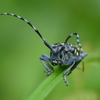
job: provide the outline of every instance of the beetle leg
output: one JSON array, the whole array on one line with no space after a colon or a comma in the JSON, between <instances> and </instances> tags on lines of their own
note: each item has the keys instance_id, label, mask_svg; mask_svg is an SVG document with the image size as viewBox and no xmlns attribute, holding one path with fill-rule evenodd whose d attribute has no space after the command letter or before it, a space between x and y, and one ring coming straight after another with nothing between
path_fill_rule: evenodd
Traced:
<instances>
[{"instance_id":1,"label":"beetle leg","mask_svg":"<svg viewBox=\"0 0 100 100\"><path fill-rule=\"evenodd\" d=\"M47 62L51 62L50 57L46 56L48 55L43 54L41 58L41 60L47 61L46 62L47 66L53 71L54 70L53 67Z\"/></svg>"},{"instance_id":2,"label":"beetle leg","mask_svg":"<svg viewBox=\"0 0 100 100\"><path fill-rule=\"evenodd\" d=\"M68 82L66 78L66 75L68 73L68 75L71 73L71 69L72 69L72 67L75 65L75 62L72 63L72 65L63 73L63 78L65 83L66 83L66 86L68 86ZM70 71L70 72L69 71ZM69 72L69 73L68 72Z\"/></svg>"},{"instance_id":3,"label":"beetle leg","mask_svg":"<svg viewBox=\"0 0 100 100\"><path fill-rule=\"evenodd\" d=\"M44 53L41 58L40 56L40 59L46 61L47 62L51 62L50 59L51 58L46 55Z\"/></svg>"},{"instance_id":4,"label":"beetle leg","mask_svg":"<svg viewBox=\"0 0 100 100\"><path fill-rule=\"evenodd\" d=\"M43 71L46 72L48 76L51 75L51 70L44 64L42 60L40 60L40 61L46 70L47 71Z\"/></svg>"},{"instance_id":5,"label":"beetle leg","mask_svg":"<svg viewBox=\"0 0 100 100\"><path fill-rule=\"evenodd\" d=\"M76 68L81 69L83 68L79 66L75 66L77 67Z\"/></svg>"},{"instance_id":6,"label":"beetle leg","mask_svg":"<svg viewBox=\"0 0 100 100\"><path fill-rule=\"evenodd\" d=\"M84 73L84 61L82 61L82 70Z\"/></svg>"},{"instance_id":7,"label":"beetle leg","mask_svg":"<svg viewBox=\"0 0 100 100\"><path fill-rule=\"evenodd\" d=\"M86 53L84 53L82 54L78 57L68 61L63 64L65 65L69 65L73 63L71 62L77 62L82 61L83 58L89 54Z\"/></svg>"},{"instance_id":8,"label":"beetle leg","mask_svg":"<svg viewBox=\"0 0 100 100\"><path fill-rule=\"evenodd\" d=\"M46 70L46 71L43 71L47 73L47 75L51 75L52 71L53 71L53 67L48 62L50 62L50 58L47 55L43 54L42 57L40 57L40 61ZM45 61L46 63L45 65L43 61ZM42 60L44 60L42 61ZM47 64L47 65L46 65Z\"/></svg>"},{"instance_id":9,"label":"beetle leg","mask_svg":"<svg viewBox=\"0 0 100 100\"><path fill-rule=\"evenodd\" d=\"M47 62L46 62L48 67L53 71L54 71L54 68Z\"/></svg>"},{"instance_id":10,"label":"beetle leg","mask_svg":"<svg viewBox=\"0 0 100 100\"><path fill-rule=\"evenodd\" d=\"M87 53L84 53L82 54L78 57L68 61L63 64L66 65L72 65L63 73L63 77L64 81L68 87L68 82L66 78L66 74L67 75L71 74L72 70L74 70L84 57L87 56ZM68 74L68 72L69 72L69 73Z\"/></svg>"}]
</instances>

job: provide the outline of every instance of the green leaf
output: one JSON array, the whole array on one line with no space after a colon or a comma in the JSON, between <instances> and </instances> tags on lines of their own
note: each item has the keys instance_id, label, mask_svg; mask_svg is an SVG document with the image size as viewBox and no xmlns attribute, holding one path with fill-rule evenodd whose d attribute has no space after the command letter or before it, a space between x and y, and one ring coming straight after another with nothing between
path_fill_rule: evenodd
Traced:
<instances>
[{"instance_id":1,"label":"green leaf","mask_svg":"<svg viewBox=\"0 0 100 100\"><path fill-rule=\"evenodd\" d=\"M64 68L60 68L58 67L53 74L49 76L40 83L40 84L33 92L29 97L27 100L42 100L48 96L48 95L58 83L62 80L63 80L62 74L63 76L62 72L64 71ZM64 85L65 85L65 84L64 83Z\"/></svg>"}]
</instances>

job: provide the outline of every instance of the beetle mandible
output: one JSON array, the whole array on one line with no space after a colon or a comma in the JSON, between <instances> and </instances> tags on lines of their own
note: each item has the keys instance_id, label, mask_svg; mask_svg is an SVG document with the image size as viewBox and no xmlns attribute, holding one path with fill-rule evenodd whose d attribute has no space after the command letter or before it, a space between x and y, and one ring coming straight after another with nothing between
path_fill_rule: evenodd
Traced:
<instances>
[{"instance_id":1,"label":"beetle mandible","mask_svg":"<svg viewBox=\"0 0 100 100\"><path fill-rule=\"evenodd\" d=\"M68 87L68 82L66 78L66 76L70 74L75 68L78 68L78 64L82 61L83 65L83 70L84 68L84 63L83 61L84 57L88 55L87 53L83 53L83 50L79 40L79 35L77 33L73 33L68 36L65 41L66 42L60 43L58 43L51 45L44 39L40 33L29 21L25 19L20 16L10 13L0 13L0 15L10 15L18 18L22 20L32 27L42 40L46 46L50 49L50 57L44 54L43 54L41 58L40 56L40 60L42 64L46 70L44 71L48 74L46 75L51 75L53 73L54 69L52 66L56 66L57 65L61 67L62 66L67 66L65 67L70 66L64 71L63 76L64 82L65 82ZM77 45L74 45L67 43L69 39L73 36L74 36L75 34L76 38ZM44 63L45 61L46 63L46 64Z\"/></svg>"}]
</instances>

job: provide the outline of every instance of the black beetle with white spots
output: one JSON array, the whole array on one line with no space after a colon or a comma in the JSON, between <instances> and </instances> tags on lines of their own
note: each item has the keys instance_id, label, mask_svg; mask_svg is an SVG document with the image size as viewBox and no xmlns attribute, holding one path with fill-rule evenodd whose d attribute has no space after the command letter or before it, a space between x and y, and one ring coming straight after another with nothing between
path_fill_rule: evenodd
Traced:
<instances>
[{"instance_id":1,"label":"black beetle with white spots","mask_svg":"<svg viewBox=\"0 0 100 100\"><path fill-rule=\"evenodd\" d=\"M46 46L50 49L50 57L44 54L43 54L41 58L40 56L40 60L45 69L45 71L44 71L48 76L52 74L54 71L53 65L54 66L58 65L60 67L64 67L62 66L66 67L66 69L63 74L63 78L65 83L66 83L66 86L68 86L68 82L66 78L66 76L67 76L76 68L81 68L77 65L81 62L82 62L82 66L84 71L84 60L83 62L84 57L88 55L87 53L83 53L83 50L79 40L79 35L77 33L73 33L68 36L65 41L66 42L60 43L58 43L51 45L45 40L37 29L27 20L17 15L10 13L0 13L0 15L8 15L16 17L24 21L34 29L35 31L43 41ZM69 39L73 36L74 36L75 34L76 38L77 45L73 45L69 43L68 42Z\"/></svg>"}]
</instances>

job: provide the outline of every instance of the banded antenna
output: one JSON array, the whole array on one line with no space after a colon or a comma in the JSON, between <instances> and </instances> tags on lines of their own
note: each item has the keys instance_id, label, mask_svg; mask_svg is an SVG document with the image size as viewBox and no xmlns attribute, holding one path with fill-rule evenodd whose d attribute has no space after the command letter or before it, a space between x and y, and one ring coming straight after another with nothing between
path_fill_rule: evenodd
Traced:
<instances>
[{"instance_id":1,"label":"banded antenna","mask_svg":"<svg viewBox=\"0 0 100 100\"><path fill-rule=\"evenodd\" d=\"M74 35L76 35L76 40L80 50L80 56L83 52L83 49L79 39L79 35L77 33L73 33L69 35L65 41L65 44L69 39L70 38ZM82 59L82 71L84 71L84 61Z\"/></svg>"},{"instance_id":2,"label":"banded antenna","mask_svg":"<svg viewBox=\"0 0 100 100\"><path fill-rule=\"evenodd\" d=\"M73 33L69 35L65 41L65 44L69 39L70 38L74 35L76 35L76 40L78 45L80 49L80 52L82 55L83 51L81 43L80 45L79 35L77 33Z\"/></svg>"},{"instance_id":3,"label":"banded antenna","mask_svg":"<svg viewBox=\"0 0 100 100\"><path fill-rule=\"evenodd\" d=\"M34 30L40 37L44 42L44 43L48 48L52 50L52 48L49 43L45 40L37 29L27 20L20 16L10 13L0 13L0 15L8 15L13 16L22 20L25 22L34 29Z\"/></svg>"}]
</instances>

